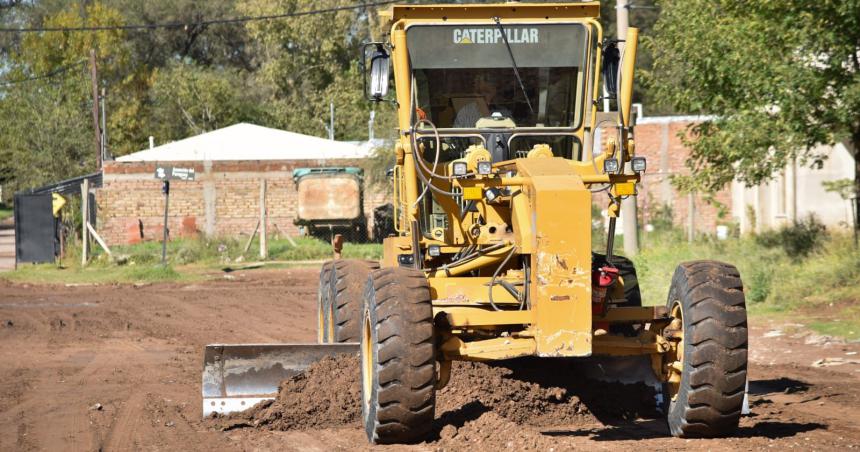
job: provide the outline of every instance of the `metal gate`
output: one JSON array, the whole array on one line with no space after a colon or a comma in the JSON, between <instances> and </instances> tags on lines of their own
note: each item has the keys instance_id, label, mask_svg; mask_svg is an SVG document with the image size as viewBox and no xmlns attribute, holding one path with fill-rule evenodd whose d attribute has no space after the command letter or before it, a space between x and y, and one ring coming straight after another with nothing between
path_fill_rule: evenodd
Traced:
<instances>
[{"instance_id":1,"label":"metal gate","mask_svg":"<svg viewBox=\"0 0 860 452\"><path fill-rule=\"evenodd\" d=\"M53 214L53 204L51 192L40 194L16 194L14 200L16 263L50 263L54 262L59 253L58 223Z\"/></svg>"}]
</instances>

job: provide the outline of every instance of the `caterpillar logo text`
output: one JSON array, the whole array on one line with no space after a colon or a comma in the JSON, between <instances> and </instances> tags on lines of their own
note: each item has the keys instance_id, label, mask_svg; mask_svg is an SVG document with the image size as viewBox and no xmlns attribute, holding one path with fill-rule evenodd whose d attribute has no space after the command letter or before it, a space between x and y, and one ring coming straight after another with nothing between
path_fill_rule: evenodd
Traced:
<instances>
[{"instance_id":1,"label":"caterpillar logo text","mask_svg":"<svg viewBox=\"0 0 860 452\"><path fill-rule=\"evenodd\" d=\"M492 44L503 43L502 32L499 28L466 28L453 30L453 42L459 44ZM509 28L505 30L509 44L534 44L539 43L539 33L537 28Z\"/></svg>"}]
</instances>

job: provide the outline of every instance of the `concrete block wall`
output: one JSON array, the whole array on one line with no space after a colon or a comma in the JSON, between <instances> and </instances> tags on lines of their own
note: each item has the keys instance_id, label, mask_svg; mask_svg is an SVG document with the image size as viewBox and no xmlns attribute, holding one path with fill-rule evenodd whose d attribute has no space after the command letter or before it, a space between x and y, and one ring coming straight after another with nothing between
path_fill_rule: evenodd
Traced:
<instances>
[{"instance_id":1,"label":"concrete block wall","mask_svg":"<svg viewBox=\"0 0 860 452\"><path fill-rule=\"evenodd\" d=\"M202 234L213 237L246 235L252 233L259 218L260 185L263 178L267 184L266 206L268 213L268 229L270 233L298 234L298 228L293 224L296 214L297 193L292 177L293 169L303 167L342 166L363 166L364 160L346 160L240 161L216 162L168 162L173 167L195 167L196 180L192 182L172 181L171 186L168 225L173 237L184 237ZM162 182L153 177L157 163L143 162L105 162L103 187L96 192L100 233L110 245L135 243L144 240L160 240L163 225L164 197L161 190ZM387 190L371 189L366 183L364 201L365 215L371 228L373 207L389 202Z\"/></svg>"},{"instance_id":2,"label":"concrete block wall","mask_svg":"<svg viewBox=\"0 0 860 452\"><path fill-rule=\"evenodd\" d=\"M696 122L696 117L646 117L638 122L635 129L636 154L647 158L647 169L638 188L637 208L644 222L640 227L649 223L662 206L669 206L672 211L674 224L679 227L686 228L690 222L689 195L679 193L671 183L671 176L689 174L686 163L689 158L689 150L684 146L679 134L686 134L690 125ZM732 203L731 190L728 186L712 198L724 207L710 203L701 195L694 196L694 226L697 233L715 234L717 224L730 224L733 220L730 213ZM608 138L615 136L615 129L610 127L602 130L600 139L605 143ZM604 195L596 199L599 206L604 207L607 200Z\"/></svg>"}]
</instances>

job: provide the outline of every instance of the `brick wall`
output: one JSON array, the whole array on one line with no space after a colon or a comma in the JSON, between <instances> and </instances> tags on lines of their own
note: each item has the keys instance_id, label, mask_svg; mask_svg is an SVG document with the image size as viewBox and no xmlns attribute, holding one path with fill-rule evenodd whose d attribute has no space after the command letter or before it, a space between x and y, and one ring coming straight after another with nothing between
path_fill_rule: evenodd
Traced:
<instances>
[{"instance_id":1,"label":"brick wall","mask_svg":"<svg viewBox=\"0 0 860 452\"><path fill-rule=\"evenodd\" d=\"M298 234L298 228L293 224L296 214L297 195L291 172L296 168L330 166L363 166L363 160L302 160L292 161L169 162L171 166L196 168L196 180L192 182L172 181L171 186L168 226L173 236L190 236L202 233L211 236L235 236L252 233L259 218L260 180L266 179L267 191L268 230L272 233ZM143 229L143 240L158 240L162 237L164 198L161 191L162 183L154 178L156 163L142 162L105 162L103 187L97 191L98 216L100 233L110 245L140 242L140 230ZM387 190L375 190L365 185L364 210L371 228L373 208L389 201Z\"/></svg>"},{"instance_id":2,"label":"brick wall","mask_svg":"<svg viewBox=\"0 0 860 452\"><path fill-rule=\"evenodd\" d=\"M637 206L644 225L650 223L658 209L665 205L671 208L674 222L677 226L686 228L688 224L690 199L689 195L679 193L671 184L671 176L676 175L690 174L685 162L689 159L689 151L683 144L679 135L687 132L688 126L692 124L692 119L683 117L655 117L642 119L635 128L636 155L647 157L647 169L638 188ZM717 225L731 222L731 217L727 214L720 218L720 207L713 203L708 203L704 197L698 195L694 197L694 223L696 231L701 233L714 234ZM713 199L725 207L724 212L731 209L731 191L729 186L714 195ZM601 135L603 141L615 134L614 129L608 128ZM602 197L599 206L605 206L605 197Z\"/></svg>"}]
</instances>

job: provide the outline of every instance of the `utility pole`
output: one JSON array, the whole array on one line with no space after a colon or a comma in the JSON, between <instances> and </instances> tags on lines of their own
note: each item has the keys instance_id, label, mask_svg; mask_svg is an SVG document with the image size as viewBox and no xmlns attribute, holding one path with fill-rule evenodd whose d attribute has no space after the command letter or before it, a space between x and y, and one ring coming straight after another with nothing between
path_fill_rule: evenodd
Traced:
<instances>
[{"instance_id":1,"label":"utility pole","mask_svg":"<svg viewBox=\"0 0 860 452\"><path fill-rule=\"evenodd\" d=\"M629 196L621 202L621 217L623 221L624 249L626 256L630 257L636 255L639 251L637 207L637 197L633 196ZM616 15L617 39L622 40L626 40L629 23L629 17L628 0L616 0ZM623 59L625 43L621 42L618 46ZM625 163L625 173L631 173L630 163ZM623 66L619 65L619 72Z\"/></svg>"},{"instance_id":2,"label":"utility pole","mask_svg":"<svg viewBox=\"0 0 860 452\"><path fill-rule=\"evenodd\" d=\"M101 155L102 161L109 160L108 153L108 137L106 121L106 90L103 86L101 89L100 104L101 128Z\"/></svg>"},{"instance_id":3,"label":"utility pole","mask_svg":"<svg viewBox=\"0 0 860 452\"><path fill-rule=\"evenodd\" d=\"M95 49L91 49L90 54L91 79L93 103L92 110L94 130L95 146L96 154L97 158L96 163L99 170L102 168L102 153L101 132L99 122L100 118L99 111L99 100L98 79L98 75Z\"/></svg>"},{"instance_id":4,"label":"utility pole","mask_svg":"<svg viewBox=\"0 0 860 452\"><path fill-rule=\"evenodd\" d=\"M335 114L334 105L333 101L331 102L330 103L330 119L329 134L329 138L330 140L334 140L335 134Z\"/></svg>"}]
</instances>

